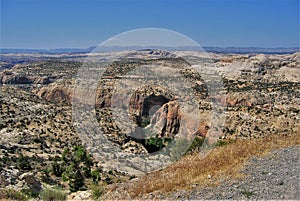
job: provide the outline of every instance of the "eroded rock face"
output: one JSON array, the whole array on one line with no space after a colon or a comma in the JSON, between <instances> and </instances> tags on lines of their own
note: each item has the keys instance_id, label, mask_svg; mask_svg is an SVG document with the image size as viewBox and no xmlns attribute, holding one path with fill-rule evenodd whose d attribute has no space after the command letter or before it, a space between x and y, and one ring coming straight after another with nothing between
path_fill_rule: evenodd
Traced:
<instances>
[{"instance_id":1,"label":"eroded rock face","mask_svg":"<svg viewBox=\"0 0 300 201\"><path fill-rule=\"evenodd\" d=\"M32 80L25 76L14 74L8 76L4 75L1 80L2 80L3 85L4 84L31 84L33 83Z\"/></svg>"},{"instance_id":2,"label":"eroded rock face","mask_svg":"<svg viewBox=\"0 0 300 201\"><path fill-rule=\"evenodd\" d=\"M162 137L173 138L178 133L180 126L180 122L181 118L180 113L180 107L177 101L171 101L167 103L166 103L155 113L151 119L150 124L148 127L153 129L158 135L158 137Z\"/></svg>"},{"instance_id":3,"label":"eroded rock face","mask_svg":"<svg viewBox=\"0 0 300 201\"><path fill-rule=\"evenodd\" d=\"M50 79L46 76L33 76L21 74L15 72L11 70L6 70L0 73L0 84L48 84L50 83Z\"/></svg>"},{"instance_id":4,"label":"eroded rock face","mask_svg":"<svg viewBox=\"0 0 300 201\"><path fill-rule=\"evenodd\" d=\"M47 86L43 87L42 88L35 91L35 92L37 95L39 97L48 101L55 102L65 102L70 103L72 100L73 89L71 84L65 83L52 83Z\"/></svg>"},{"instance_id":5,"label":"eroded rock face","mask_svg":"<svg viewBox=\"0 0 300 201\"><path fill-rule=\"evenodd\" d=\"M36 84L41 84L44 85L52 83L51 82L50 78L46 76L41 76L43 77L38 76L33 78L33 83Z\"/></svg>"},{"instance_id":6,"label":"eroded rock face","mask_svg":"<svg viewBox=\"0 0 300 201\"><path fill-rule=\"evenodd\" d=\"M144 127L142 120L143 117L148 117L154 114L158 108L162 107L163 105L167 103L174 98L174 96L163 88L159 87L148 86L140 90L133 94L130 100L129 105L129 113L132 115L138 126L140 126Z\"/></svg>"}]
</instances>

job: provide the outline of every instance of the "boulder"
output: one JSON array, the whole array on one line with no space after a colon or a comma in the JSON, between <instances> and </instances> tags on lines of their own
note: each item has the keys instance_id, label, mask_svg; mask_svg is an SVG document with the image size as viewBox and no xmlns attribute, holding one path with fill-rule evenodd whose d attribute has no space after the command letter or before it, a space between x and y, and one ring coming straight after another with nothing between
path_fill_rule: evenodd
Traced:
<instances>
[{"instance_id":1,"label":"boulder","mask_svg":"<svg viewBox=\"0 0 300 201\"><path fill-rule=\"evenodd\" d=\"M126 152L137 154L143 154L147 153L147 151L143 145L135 141L131 140L129 142L125 143L122 147L122 149Z\"/></svg>"},{"instance_id":2,"label":"boulder","mask_svg":"<svg viewBox=\"0 0 300 201\"><path fill-rule=\"evenodd\" d=\"M23 174L19 176L19 178L22 182L23 184L23 188L28 189L28 188L34 192L37 193L39 193L41 190L42 189L41 184L39 181L40 180L37 180L33 174L34 173L23 173Z\"/></svg>"}]
</instances>

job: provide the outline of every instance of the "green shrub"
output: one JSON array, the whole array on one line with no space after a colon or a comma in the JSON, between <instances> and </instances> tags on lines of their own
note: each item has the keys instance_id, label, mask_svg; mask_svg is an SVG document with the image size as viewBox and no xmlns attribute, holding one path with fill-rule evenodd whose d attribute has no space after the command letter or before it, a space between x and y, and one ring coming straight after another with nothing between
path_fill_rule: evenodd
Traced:
<instances>
[{"instance_id":1,"label":"green shrub","mask_svg":"<svg viewBox=\"0 0 300 201\"><path fill-rule=\"evenodd\" d=\"M202 146L205 140L205 138L195 137L192 143L187 151L187 152L191 152L196 150L200 150L200 149Z\"/></svg>"},{"instance_id":2,"label":"green shrub","mask_svg":"<svg viewBox=\"0 0 300 201\"><path fill-rule=\"evenodd\" d=\"M255 194L251 191L246 189L244 189L240 192L246 197L249 198Z\"/></svg>"},{"instance_id":3,"label":"green shrub","mask_svg":"<svg viewBox=\"0 0 300 201\"><path fill-rule=\"evenodd\" d=\"M150 124L150 117L142 116L141 121L141 127L143 127L144 128Z\"/></svg>"},{"instance_id":4,"label":"green shrub","mask_svg":"<svg viewBox=\"0 0 300 201\"><path fill-rule=\"evenodd\" d=\"M216 147L224 146L235 142L237 140L233 139L228 139L230 140L218 140L216 143Z\"/></svg>"},{"instance_id":5,"label":"green shrub","mask_svg":"<svg viewBox=\"0 0 300 201\"><path fill-rule=\"evenodd\" d=\"M52 171L54 175L58 177L62 177L63 181L67 182L71 191L74 192L83 189L85 183L85 178L93 178L94 183L95 182L99 182L97 181L100 180L100 174L97 176L95 172L93 176L91 169L94 163L93 162L91 155L87 153L85 149L81 146L74 146L72 149L68 148L65 149L62 154L62 158L56 158L52 164Z\"/></svg>"},{"instance_id":6,"label":"green shrub","mask_svg":"<svg viewBox=\"0 0 300 201\"><path fill-rule=\"evenodd\" d=\"M62 154L62 157L63 161L67 162L72 160L72 156L70 152L70 148L65 148Z\"/></svg>"},{"instance_id":7,"label":"green shrub","mask_svg":"<svg viewBox=\"0 0 300 201\"><path fill-rule=\"evenodd\" d=\"M79 167L74 163L70 164L63 173L62 175L63 181L69 182L68 183L69 187L72 192L75 192L81 189L84 185L84 178L81 172Z\"/></svg>"},{"instance_id":8,"label":"green shrub","mask_svg":"<svg viewBox=\"0 0 300 201\"><path fill-rule=\"evenodd\" d=\"M100 173L100 172L97 168L95 171L94 169L91 173L92 179L93 177L93 183L95 184L99 184L97 183L101 180Z\"/></svg>"},{"instance_id":9,"label":"green shrub","mask_svg":"<svg viewBox=\"0 0 300 201\"><path fill-rule=\"evenodd\" d=\"M62 163L59 163L55 161L52 163L52 170L55 176L60 177L61 177L63 173L65 170L65 163L61 162Z\"/></svg>"},{"instance_id":10,"label":"green shrub","mask_svg":"<svg viewBox=\"0 0 300 201\"><path fill-rule=\"evenodd\" d=\"M39 194L38 192L34 192L33 190L29 189L22 189L21 192L27 196L29 198L37 198Z\"/></svg>"},{"instance_id":11,"label":"green shrub","mask_svg":"<svg viewBox=\"0 0 300 201\"><path fill-rule=\"evenodd\" d=\"M92 187L92 198L95 200L97 200L102 196L103 192L103 188L104 187L95 185L93 186Z\"/></svg>"},{"instance_id":12,"label":"green shrub","mask_svg":"<svg viewBox=\"0 0 300 201\"><path fill-rule=\"evenodd\" d=\"M151 138L145 139L145 147L148 151L150 153L157 151L158 151L164 147L165 147L172 141L170 140L172 139L168 138L152 137Z\"/></svg>"},{"instance_id":13,"label":"green shrub","mask_svg":"<svg viewBox=\"0 0 300 201\"><path fill-rule=\"evenodd\" d=\"M9 200L13 200L26 201L28 200L28 198L24 193L11 189L0 189L0 200L5 200L5 199Z\"/></svg>"},{"instance_id":14,"label":"green shrub","mask_svg":"<svg viewBox=\"0 0 300 201\"><path fill-rule=\"evenodd\" d=\"M85 149L81 146L75 146L73 149L73 157L77 163L79 163L86 160L87 153L86 153Z\"/></svg>"},{"instance_id":15,"label":"green shrub","mask_svg":"<svg viewBox=\"0 0 300 201\"><path fill-rule=\"evenodd\" d=\"M83 158L84 162L82 163L84 163L82 167L83 171L85 177L89 178L93 175L91 175L92 170L91 172L91 167L94 165L91 155L86 153L84 159Z\"/></svg>"},{"instance_id":16,"label":"green shrub","mask_svg":"<svg viewBox=\"0 0 300 201\"><path fill-rule=\"evenodd\" d=\"M54 188L46 188L41 191L40 196L43 201L62 201L66 200L67 196L66 192L65 192L62 190Z\"/></svg>"},{"instance_id":17,"label":"green shrub","mask_svg":"<svg viewBox=\"0 0 300 201\"><path fill-rule=\"evenodd\" d=\"M30 158L27 156L22 156L21 154L21 156L17 158L17 167L21 170L32 170L32 168L30 162Z\"/></svg>"}]
</instances>

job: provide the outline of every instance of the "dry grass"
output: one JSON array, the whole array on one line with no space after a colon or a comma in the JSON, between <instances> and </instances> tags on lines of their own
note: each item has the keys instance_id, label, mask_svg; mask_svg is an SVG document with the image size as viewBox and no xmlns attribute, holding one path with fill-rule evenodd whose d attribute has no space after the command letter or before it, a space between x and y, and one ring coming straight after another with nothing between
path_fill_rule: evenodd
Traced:
<instances>
[{"instance_id":1,"label":"dry grass","mask_svg":"<svg viewBox=\"0 0 300 201\"><path fill-rule=\"evenodd\" d=\"M238 140L231 144L221 147L217 147L203 159L198 152L184 157L175 163L163 170L154 172L141 177L127 184L121 188L120 187L113 190L109 193L113 196L117 194L123 198L128 197L134 198L152 192L158 191L162 193L165 193L179 189L189 189L195 184L201 184L202 187L216 185L225 179L232 178L239 178L244 176L240 172L240 170L247 162L250 157L262 155L269 153L272 149L282 148L294 145L300 145L300 137L299 133L294 135L274 135L264 138L249 140ZM210 175L211 179L207 176Z\"/></svg>"}]
</instances>

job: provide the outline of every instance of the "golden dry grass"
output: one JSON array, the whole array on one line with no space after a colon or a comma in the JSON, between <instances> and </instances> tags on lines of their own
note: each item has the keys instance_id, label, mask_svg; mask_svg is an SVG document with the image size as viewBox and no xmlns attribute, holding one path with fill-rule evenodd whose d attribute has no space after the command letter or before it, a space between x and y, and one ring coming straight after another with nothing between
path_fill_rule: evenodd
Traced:
<instances>
[{"instance_id":1,"label":"golden dry grass","mask_svg":"<svg viewBox=\"0 0 300 201\"><path fill-rule=\"evenodd\" d=\"M240 173L240 169L246 164L250 157L255 156L260 156L269 153L272 149L282 148L290 146L300 145L300 134L295 134L293 135L274 135L262 138L249 140L244 140L240 139L231 144L220 147L216 147L213 151L203 158L197 153L192 154L184 157L175 163L163 170L154 172L141 177L134 181L130 182L126 187L111 189L110 194L113 196L117 191L118 196L135 198L151 192L160 191L158 192L165 193L180 189L189 189L195 184L199 184L203 187L216 185L222 180L230 178L239 178L244 176Z\"/></svg>"}]
</instances>

